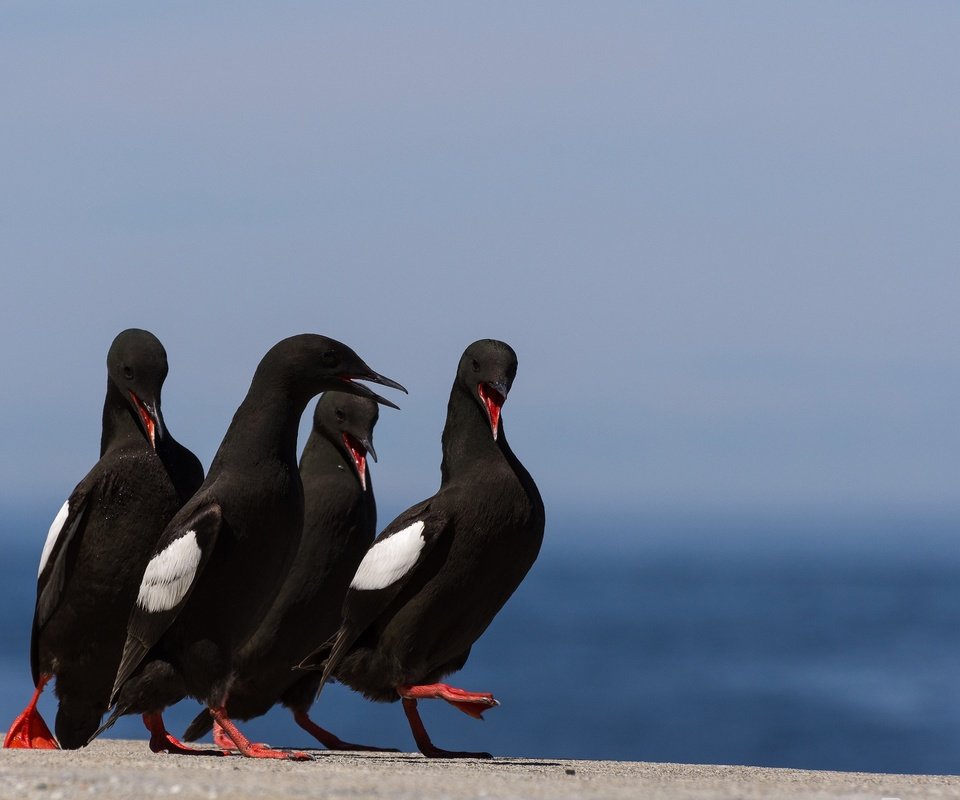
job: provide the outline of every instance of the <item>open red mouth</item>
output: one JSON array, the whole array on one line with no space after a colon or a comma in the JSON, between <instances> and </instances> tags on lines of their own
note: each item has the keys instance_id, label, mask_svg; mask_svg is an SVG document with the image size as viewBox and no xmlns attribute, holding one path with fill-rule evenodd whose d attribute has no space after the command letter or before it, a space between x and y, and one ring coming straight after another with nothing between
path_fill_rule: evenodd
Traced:
<instances>
[{"instance_id":1,"label":"open red mouth","mask_svg":"<svg viewBox=\"0 0 960 800\"><path fill-rule=\"evenodd\" d=\"M156 425L152 416L145 406L135 394L131 390L130 395L138 412L148 438L152 447L156 449L155 437L156 429Z\"/></svg>"},{"instance_id":2,"label":"open red mouth","mask_svg":"<svg viewBox=\"0 0 960 800\"><path fill-rule=\"evenodd\" d=\"M499 424L502 406L506 398L486 383L480 383L477 390L486 410L491 427L493 438L497 440Z\"/></svg>"},{"instance_id":3,"label":"open red mouth","mask_svg":"<svg viewBox=\"0 0 960 800\"><path fill-rule=\"evenodd\" d=\"M366 450L359 441L348 433L344 432L342 435L343 440L355 464L363 491L367 488L366 481Z\"/></svg>"}]
</instances>

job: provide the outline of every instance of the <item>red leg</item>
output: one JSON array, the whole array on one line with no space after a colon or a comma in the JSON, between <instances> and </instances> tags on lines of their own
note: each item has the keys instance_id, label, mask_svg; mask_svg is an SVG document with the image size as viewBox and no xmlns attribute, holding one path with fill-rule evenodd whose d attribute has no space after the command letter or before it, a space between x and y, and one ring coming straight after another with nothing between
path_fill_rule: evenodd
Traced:
<instances>
[{"instance_id":1,"label":"red leg","mask_svg":"<svg viewBox=\"0 0 960 800\"><path fill-rule=\"evenodd\" d=\"M143 721L151 735L149 746L153 753L167 753L189 755L219 756L223 755L220 751L190 747L180 742L167 731L160 712L142 714Z\"/></svg>"},{"instance_id":2,"label":"red leg","mask_svg":"<svg viewBox=\"0 0 960 800\"><path fill-rule=\"evenodd\" d=\"M231 739L242 756L253 758L268 758L301 761L313 759L308 754L297 751L289 752L272 748L264 744L252 743L246 737L229 718L224 707L210 708L210 713L214 716L215 724L219 724L225 735Z\"/></svg>"},{"instance_id":3,"label":"red leg","mask_svg":"<svg viewBox=\"0 0 960 800\"><path fill-rule=\"evenodd\" d=\"M481 693L471 692L444 684L432 684L417 686L400 686L396 688L402 698L415 699L442 699L450 703L463 712L477 719L482 719L482 714L489 709L500 705L491 693Z\"/></svg>"},{"instance_id":4,"label":"red leg","mask_svg":"<svg viewBox=\"0 0 960 800\"><path fill-rule=\"evenodd\" d=\"M349 751L384 752L397 752L396 749L362 745L345 742L334 734L321 727L311 720L305 710L294 711L294 720L300 727L312 735L329 750Z\"/></svg>"},{"instance_id":5,"label":"red leg","mask_svg":"<svg viewBox=\"0 0 960 800\"><path fill-rule=\"evenodd\" d=\"M213 728L213 735L214 743L223 750L224 755L235 754L237 751L236 746L233 741L226 733L219 723L215 721Z\"/></svg>"},{"instance_id":6,"label":"red leg","mask_svg":"<svg viewBox=\"0 0 960 800\"><path fill-rule=\"evenodd\" d=\"M32 697L26 708L12 723L3 742L3 748L28 749L59 749L59 744L40 715L36 708L39 697L45 686L53 676L45 673L40 678Z\"/></svg>"},{"instance_id":7,"label":"red leg","mask_svg":"<svg viewBox=\"0 0 960 800\"><path fill-rule=\"evenodd\" d=\"M492 757L490 753L482 752L449 751L438 748L432 744L423 724L417 709L417 700L411 697L403 696L402 701L403 708L418 748L423 755L429 758L481 758L488 759Z\"/></svg>"}]
</instances>

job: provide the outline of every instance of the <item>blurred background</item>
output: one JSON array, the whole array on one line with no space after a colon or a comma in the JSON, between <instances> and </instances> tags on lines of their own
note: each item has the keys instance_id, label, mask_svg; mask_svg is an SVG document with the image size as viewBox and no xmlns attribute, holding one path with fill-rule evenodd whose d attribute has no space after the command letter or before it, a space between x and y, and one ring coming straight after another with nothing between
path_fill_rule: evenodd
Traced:
<instances>
[{"instance_id":1,"label":"blurred background","mask_svg":"<svg viewBox=\"0 0 960 800\"><path fill-rule=\"evenodd\" d=\"M521 370L503 416L512 447L539 483L549 514L542 558L477 646L457 685L496 693L503 704L480 725L441 702L423 711L436 744L504 755L732 763L896 772L957 772L960 749L959 427L960 167L958 8L948 3L705 3L276 3L7 2L0 26L0 247L4 277L0 303L0 542L1 546L0 728L17 714L30 694L28 646L38 557L50 520L97 457L107 349L117 331L135 325L155 332L170 355L163 413L172 432L208 465L262 354L281 337L310 330L339 338L411 391L400 412L384 411L374 439L381 463L372 466L381 523L437 489L443 415L458 356L474 338L499 337L515 346ZM336 686L315 706L316 718L345 738L412 749L400 707L374 705ZM249 733L277 744L310 744L281 709L249 726ZM197 707L186 702L170 713L171 730L180 732ZM136 719L119 724L110 735L142 736Z\"/></svg>"}]
</instances>

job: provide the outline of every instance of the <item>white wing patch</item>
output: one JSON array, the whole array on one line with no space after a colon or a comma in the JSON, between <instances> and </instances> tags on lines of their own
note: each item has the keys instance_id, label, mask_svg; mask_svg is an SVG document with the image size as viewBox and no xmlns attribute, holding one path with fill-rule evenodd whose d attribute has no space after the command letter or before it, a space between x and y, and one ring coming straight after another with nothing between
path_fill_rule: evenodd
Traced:
<instances>
[{"instance_id":1,"label":"white wing patch","mask_svg":"<svg viewBox=\"0 0 960 800\"><path fill-rule=\"evenodd\" d=\"M193 581L201 558L201 553L195 531L190 530L151 559L146 568L140 587L137 602L140 607L149 612L166 611L176 606L185 596Z\"/></svg>"},{"instance_id":2,"label":"white wing patch","mask_svg":"<svg viewBox=\"0 0 960 800\"><path fill-rule=\"evenodd\" d=\"M367 590L381 589L392 584L406 573L415 563L425 543L422 533L425 526L424 522L419 521L374 544L364 557L350 585L350 589Z\"/></svg>"},{"instance_id":3,"label":"white wing patch","mask_svg":"<svg viewBox=\"0 0 960 800\"><path fill-rule=\"evenodd\" d=\"M38 572L38 578L42 574L50 555L67 519L69 515L69 498L61 508L54 519L49 529L41 554Z\"/></svg>"}]
</instances>

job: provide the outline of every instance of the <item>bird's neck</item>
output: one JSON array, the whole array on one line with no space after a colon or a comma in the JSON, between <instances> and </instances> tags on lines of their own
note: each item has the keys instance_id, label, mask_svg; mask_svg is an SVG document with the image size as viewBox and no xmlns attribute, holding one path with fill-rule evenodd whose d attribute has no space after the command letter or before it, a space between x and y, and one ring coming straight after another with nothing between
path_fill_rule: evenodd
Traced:
<instances>
[{"instance_id":1,"label":"bird's neck","mask_svg":"<svg viewBox=\"0 0 960 800\"><path fill-rule=\"evenodd\" d=\"M315 427L309 436L304 448L301 461L301 469L308 467L317 472L335 469L339 467L350 469L348 458L336 444L324 433Z\"/></svg>"},{"instance_id":2,"label":"bird's neck","mask_svg":"<svg viewBox=\"0 0 960 800\"><path fill-rule=\"evenodd\" d=\"M156 450L170 477L178 496L183 504L191 497L201 485L204 479L203 467L193 453L174 439L170 434L169 430L165 428L163 437L158 440Z\"/></svg>"},{"instance_id":3,"label":"bird's neck","mask_svg":"<svg viewBox=\"0 0 960 800\"><path fill-rule=\"evenodd\" d=\"M124 397L120 389L108 378L107 387L102 416L102 430L100 454L101 457L110 450L114 450L127 446L145 443L147 442L136 419L128 398Z\"/></svg>"},{"instance_id":4,"label":"bird's neck","mask_svg":"<svg viewBox=\"0 0 960 800\"><path fill-rule=\"evenodd\" d=\"M299 423L309 398L292 393L281 383L271 383L258 373L251 385L247 395L237 410L211 467L211 473L228 460L232 465L277 460L296 468L296 453Z\"/></svg>"},{"instance_id":5,"label":"bird's neck","mask_svg":"<svg viewBox=\"0 0 960 800\"><path fill-rule=\"evenodd\" d=\"M507 443L501 418L498 438L494 440L487 416L477 402L456 382L451 391L442 439L443 457L441 467L441 481L446 482L481 461L492 459L505 459L512 461L512 453Z\"/></svg>"}]
</instances>

